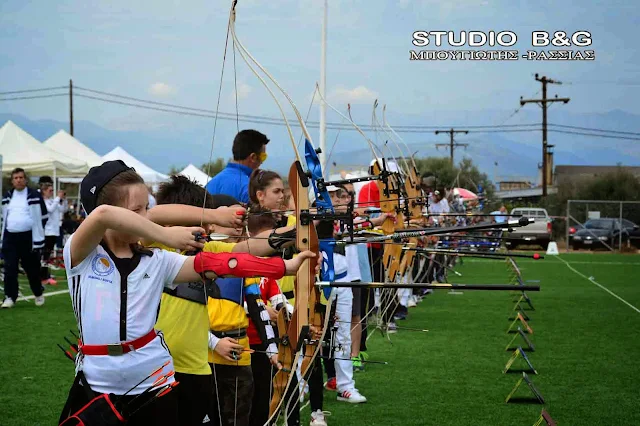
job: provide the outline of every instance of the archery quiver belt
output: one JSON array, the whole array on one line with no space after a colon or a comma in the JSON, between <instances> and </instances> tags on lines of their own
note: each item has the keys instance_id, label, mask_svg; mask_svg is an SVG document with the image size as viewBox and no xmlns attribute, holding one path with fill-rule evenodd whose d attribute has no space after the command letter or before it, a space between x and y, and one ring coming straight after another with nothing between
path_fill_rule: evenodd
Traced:
<instances>
[{"instance_id":1,"label":"archery quiver belt","mask_svg":"<svg viewBox=\"0 0 640 426\"><path fill-rule=\"evenodd\" d=\"M127 417L117 409L114 402L115 394L101 394L96 396L94 392L90 389L89 385L82 371L77 374L73 389L77 392L86 392L90 400L87 404L64 420L59 423L59 426L118 426L126 424ZM62 412L68 411L66 405ZM81 390L79 384L82 384Z\"/></svg>"}]
</instances>

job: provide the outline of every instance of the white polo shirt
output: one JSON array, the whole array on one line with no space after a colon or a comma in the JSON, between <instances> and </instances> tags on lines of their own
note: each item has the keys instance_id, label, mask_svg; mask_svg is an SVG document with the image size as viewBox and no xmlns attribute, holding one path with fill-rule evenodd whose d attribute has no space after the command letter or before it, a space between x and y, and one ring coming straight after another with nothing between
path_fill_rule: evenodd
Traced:
<instances>
[{"instance_id":1,"label":"white polo shirt","mask_svg":"<svg viewBox=\"0 0 640 426\"><path fill-rule=\"evenodd\" d=\"M115 344L140 338L152 330L156 321L163 288L171 285L187 257L179 254L157 249L149 249L149 255L136 253L132 259L118 259L102 246L98 246L79 264L72 268L70 249L73 234L64 245L64 259L74 313L83 343L89 345ZM76 360L76 371L83 371L92 390L99 393L111 393L122 395L161 365L169 361L162 374L166 374L173 370L172 358L160 332L153 340L138 350L121 355L79 355ZM148 379L128 394L139 394L149 387L160 375ZM173 377L166 382L173 382Z\"/></svg>"}]
</instances>

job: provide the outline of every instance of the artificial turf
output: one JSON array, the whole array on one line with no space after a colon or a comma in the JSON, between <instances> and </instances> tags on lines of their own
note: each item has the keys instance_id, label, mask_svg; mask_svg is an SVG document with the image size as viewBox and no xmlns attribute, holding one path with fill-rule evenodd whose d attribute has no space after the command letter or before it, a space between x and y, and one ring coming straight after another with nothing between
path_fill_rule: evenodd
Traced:
<instances>
[{"instance_id":1,"label":"artificial turf","mask_svg":"<svg viewBox=\"0 0 640 426\"><path fill-rule=\"evenodd\" d=\"M534 425L543 406L560 425L640 425L640 394L636 382L640 375L640 340L638 336L640 313L596 285L594 281L614 293L634 307L640 308L640 290L636 276L640 271L640 258L636 255L596 254L564 254L538 261L519 260L524 280L540 280L541 291L528 293L536 310L527 312L534 333L529 336L536 350L527 354L538 373L529 376L544 398L544 405L529 402L505 403L505 399L519 378L519 373L502 373L511 353L504 349L513 336L507 333L515 297L509 292L469 291L456 295L437 290L409 312L409 318L397 325L430 330L426 332L400 330L388 340L378 332L368 341L370 360L387 361L388 365L366 364L366 371L355 375L357 388L369 399L365 404L354 405L335 401L336 393L325 391L325 409L333 414L326 419L330 425ZM69 295L47 296L45 306L38 308L31 302L20 301L13 309L0 311L0 425L55 425L73 377L73 365L56 346L75 327ZM451 280L463 283L507 283L510 273L502 261L465 259L464 264L455 268L464 275ZM515 396L526 397L531 394L523 384ZM526 365L521 359L511 368L517 370ZM309 420L307 407L303 413L303 425ZM47 290L54 291L65 287L62 283ZM584 277L570 269L561 259L565 260ZM27 285L22 284L25 295L29 294Z\"/></svg>"}]
</instances>

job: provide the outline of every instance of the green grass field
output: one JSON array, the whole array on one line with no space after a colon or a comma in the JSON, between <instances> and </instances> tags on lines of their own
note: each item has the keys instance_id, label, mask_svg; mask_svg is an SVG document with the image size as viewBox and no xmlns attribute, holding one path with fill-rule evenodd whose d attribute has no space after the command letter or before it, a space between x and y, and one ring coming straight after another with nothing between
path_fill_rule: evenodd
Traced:
<instances>
[{"instance_id":1,"label":"green grass field","mask_svg":"<svg viewBox=\"0 0 640 426\"><path fill-rule=\"evenodd\" d=\"M513 336L506 333L514 297L508 292L466 292L458 296L440 291L426 297L422 303L410 310L410 318L397 325L429 329L426 333L402 330L391 336L391 343L378 333L368 341L371 360L389 361L389 365L367 365L366 372L356 374L357 387L369 400L366 404L354 405L337 402L335 393L325 392L325 409L333 414L327 418L329 426L365 425L533 425L539 416L542 405L523 402L506 404L504 400L519 378L518 373L501 373L511 353L504 350ZM529 336L537 349L527 354L538 373L528 375L546 400L544 406L559 425L640 425L640 392L637 385L640 369L637 357L640 353L639 324L640 293L637 276L640 272L640 257L636 255L590 254L562 254L559 258L551 256L539 261L524 260L518 261L524 280L540 280L542 291L529 294L536 311L528 311L533 334ZM45 305L39 309L31 302L20 301L13 309L0 311L0 331L2 352L0 374L0 425L55 425L73 376L73 365L56 346L75 327L69 295L48 296ZM503 261L465 259L464 265L455 268L464 275L456 278L458 283L507 283L509 273ZM596 285L594 281L626 301L631 307ZM529 396L528 388L523 384L516 395ZM512 368L521 369L525 363L520 359ZM65 288L61 285L48 288L49 292ZM27 284L22 285L25 295L29 294ZM307 407L302 419L309 419Z\"/></svg>"}]
</instances>

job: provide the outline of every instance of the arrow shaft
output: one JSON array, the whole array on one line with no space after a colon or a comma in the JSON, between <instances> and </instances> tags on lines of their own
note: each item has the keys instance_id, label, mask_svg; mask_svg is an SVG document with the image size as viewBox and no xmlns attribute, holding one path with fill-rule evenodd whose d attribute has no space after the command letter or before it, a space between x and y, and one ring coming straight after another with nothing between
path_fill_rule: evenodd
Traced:
<instances>
[{"instance_id":1,"label":"arrow shaft","mask_svg":"<svg viewBox=\"0 0 640 426\"><path fill-rule=\"evenodd\" d=\"M436 284L418 283L397 283L375 282L317 282L316 285L321 287L344 288L342 287L357 288L414 288L440 290L486 290L509 291L540 291L540 286L534 285L495 284L460 284L440 283Z\"/></svg>"}]
</instances>

